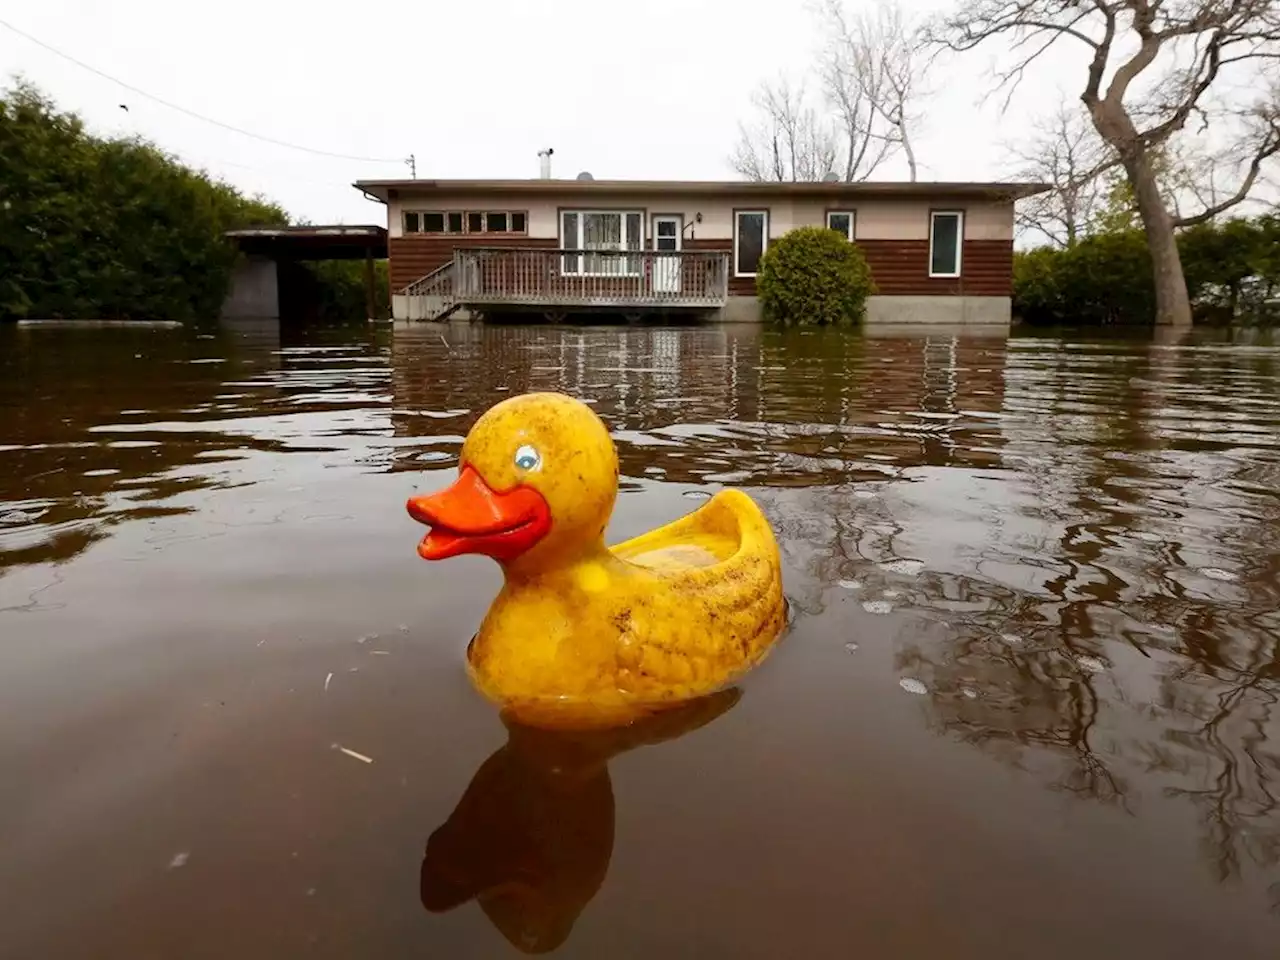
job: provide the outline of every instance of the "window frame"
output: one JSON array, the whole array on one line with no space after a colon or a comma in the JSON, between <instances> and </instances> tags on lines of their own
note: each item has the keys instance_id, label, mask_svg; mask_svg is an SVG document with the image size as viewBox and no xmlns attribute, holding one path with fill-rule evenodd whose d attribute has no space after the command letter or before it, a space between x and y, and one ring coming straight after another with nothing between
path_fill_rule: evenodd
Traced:
<instances>
[{"instance_id":1,"label":"window frame","mask_svg":"<svg viewBox=\"0 0 1280 960\"><path fill-rule=\"evenodd\" d=\"M733 277L738 278L755 278L759 276L758 263L756 272L744 272L740 270L740 243L741 237L740 220L743 215L761 215L763 219L760 255L762 259L768 248L771 214L770 207L760 208L734 208L733 213Z\"/></svg>"},{"instance_id":2,"label":"window frame","mask_svg":"<svg viewBox=\"0 0 1280 960\"><path fill-rule=\"evenodd\" d=\"M827 229L835 229L831 224L831 217L839 215L844 215L849 217L849 228L846 239L850 242L855 242L857 231L857 214L856 209L850 208L833 208L825 210L825 222Z\"/></svg>"},{"instance_id":3,"label":"window frame","mask_svg":"<svg viewBox=\"0 0 1280 960\"><path fill-rule=\"evenodd\" d=\"M423 208L415 207L401 209L401 235L450 236L472 235L502 237L529 236L529 210L504 208L493 209ZM488 231L488 218L492 213L506 216L507 229L503 231ZM424 230L425 216L438 215L443 218L443 229L439 231ZM462 230L450 230L450 217L461 217ZM523 218L523 229L517 230L513 228L513 218L518 215ZM471 217L480 217L481 230L471 230ZM416 217L417 229L411 231L408 227L410 217Z\"/></svg>"},{"instance_id":4,"label":"window frame","mask_svg":"<svg viewBox=\"0 0 1280 960\"><path fill-rule=\"evenodd\" d=\"M582 251L576 254L559 256L561 276L590 277L638 278L644 274L643 255L645 251L647 210L638 208L596 208L564 207L557 210L557 232L560 249ZM611 215L620 217L622 253L631 255L620 260L625 270L616 273L586 271L586 248L584 244L586 215ZM633 249L627 247L628 239L626 228L628 217L632 215L639 216L638 246ZM568 238L564 236L564 221L567 214L577 215L577 236L572 244L567 242ZM569 260L576 261L576 269L568 269ZM633 257L635 261L635 270L627 269Z\"/></svg>"},{"instance_id":5,"label":"window frame","mask_svg":"<svg viewBox=\"0 0 1280 960\"><path fill-rule=\"evenodd\" d=\"M962 276L965 221L965 211L961 209L932 209L929 214L928 276L932 278L947 279L955 279ZM956 246L954 261L954 272L935 272L934 263L936 224L939 217L955 217L957 226Z\"/></svg>"}]
</instances>

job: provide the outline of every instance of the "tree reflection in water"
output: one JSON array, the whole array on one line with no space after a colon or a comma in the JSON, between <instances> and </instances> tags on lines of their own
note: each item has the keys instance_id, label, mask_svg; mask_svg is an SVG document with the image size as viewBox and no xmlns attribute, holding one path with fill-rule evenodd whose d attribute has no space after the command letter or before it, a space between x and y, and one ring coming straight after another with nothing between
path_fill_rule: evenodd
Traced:
<instances>
[{"instance_id":1,"label":"tree reflection in water","mask_svg":"<svg viewBox=\"0 0 1280 960\"><path fill-rule=\"evenodd\" d=\"M382 339L366 331L327 343L123 333L78 337L61 353L19 331L0 331L0 571L20 598L50 579L43 566L68 560L125 523L185 511L184 535L202 536L210 491L277 482L291 452L307 466L376 474L452 467L467 428L496 398L525 390L561 389L591 400L617 438L626 499L644 488L646 504L734 484L757 496L778 529L793 607L836 646L848 639L823 622L836 600L891 599L895 664L925 685L927 722L1064 792L1140 818L1165 801L1197 813L1204 853L1220 880L1255 879L1280 867L1280 825L1274 785L1280 765L1275 707L1280 671L1280 349L1241 349L1206 333L1185 344L919 333L879 337L734 326L596 330L478 327L410 329ZM485 785L516 777L524 741L515 733L511 744L485 765L463 807L497 795ZM434 874L433 904L482 889L488 878ZM596 875L586 868L561 901L569 923L590 896ZM585 778L581 802L606 808L602 763Z\"/></svg>"},{"instance_id":2,"label":"tree reflection in water","mask_svg":"<svg viewBox=\"0 0 1280 960\"><path fill-rule=\"evenodd\" d=\"M475 350L475 377L424 375L436 351L425 338L395 372L403 436L422 438L413 410L465 409L448 433L403 447L397 469L419 469L422 454L448 466L466 428L497 389L562 389L591 397L618 439L624 475L695 484L744 486L761 499L775 525L790 575L787 592L799 614L822 617L839 581L859 583L858 598L898 593L897 666L926 684L932 724L1067 793L1139 816L1153 793L1185 799L1200 809L1205 848L1221 878L1239 877L1246 864L1272 871L1280 860L1280 827L1274 814L1276 655L1280 626L1280 500L1280 402L1275 395L1280 352L1213 345L902 335L879 339L719 328L682 336L671 331L584 333L473 331L462 350ZM894 561L909 561L918 573L893 573ZM1229 581L1215 567L1239 571Z\"/></svg>"},{"instance_id":3,"label":"tree reflection in water","mask_svg":"<svg viewBox=\"0 0 1280 960\"><path fill-rule=\"evenodd\" d=\"M1018 477L1030 496L987 500L971 491L988 533L975 541L932 543L932 554L951 570L892 580L914 607L894 657L902 673L924 681L935 726L1035 776L1048 757L1061 764L1048 774L1050 787L1140 815L1152 792L1192 802L1199 814L1204 852L1220 881L1239 880L1250 867L1270 874L1280 865L1280 827L1274 783L1280 764L1274 709L1280 672L1280 581L1275 539L1280 529L1280 503L1255 482L1265 463L1274 475L1277 435L1260 433L1252 417L1227 427L1203 411L1203 388L1242 379L1254 390L1270 389L1277 371L1242 373L1220 357L1217 372L1152 349L1083 361L1064 350L1052 359L1011 356L1005 404L1042 414L1033 426L1006 427L1005 460L1033 465ZM900 495L831 509L862 516L853 533L832 528L841 541L825 550L826 561L847 572L851 544L863 563L855 572L900 555L894 537L868 534L898 527L909 551L947 533L923 528L915 507L923 497L906 490ZM830 578L835 571L819 562L813 575ZM1280 882L1270 886L1273 905L1280 909ZM1280 419L1274 398L1269 402L1271 423ZM868 586L884 582L872 566ZM1095 367L1093 384L1080 375Z\"/></svg>"}]
</instances>

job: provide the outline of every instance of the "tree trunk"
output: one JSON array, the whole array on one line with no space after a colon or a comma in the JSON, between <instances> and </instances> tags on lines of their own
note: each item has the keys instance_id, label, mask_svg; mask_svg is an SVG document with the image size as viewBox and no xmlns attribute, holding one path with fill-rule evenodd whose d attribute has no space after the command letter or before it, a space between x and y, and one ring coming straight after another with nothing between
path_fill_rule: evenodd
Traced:
<instances>
[{"instance_id":1,"label":"tree trunk","mask_svg":"<svg viewBox=\"0 0 1280 960\"><path fill-rule=\"evenodd\" d=\"M1145 234L1152 263L1156 300L1156 324L1179 329L1191 328L1192 311L1171 217L1165 205L1149 155L1145 150L1123 162L1132 187Z\"/></svg>"},{"instance_id":2,"label":"tree trunk","mask_svg":"<svg viewBox=\"0 0 1280 960\"><path fill-rule=\"evenodd\" d=\"M899 129L901 140L909 167L909 178L911 182L916 182L918 176L917 163L914 151L904 122L899 122Z\"/></svg>"}]
</instances>

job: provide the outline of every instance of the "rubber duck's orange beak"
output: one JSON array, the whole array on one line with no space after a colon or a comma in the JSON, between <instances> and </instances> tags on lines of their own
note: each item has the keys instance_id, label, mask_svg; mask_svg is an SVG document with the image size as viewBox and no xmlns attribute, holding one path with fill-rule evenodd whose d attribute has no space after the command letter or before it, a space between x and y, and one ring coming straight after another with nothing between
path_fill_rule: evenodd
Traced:
<instances>
[{"instance_id":1,"label":"rubber duck's orange beak","mask_svg":"<svg viewBox=\"0 0 1280 960\"><path fill-rule=\"evenodd\" d=\"M455 482L447 488L434 494L411 498L407 504L408 513L416 520L432 528L418 546L418 554L426 560L439 560L470 553L485 555L502 562L514 560L533 546L549 531L551 524L550 508L540 493L530 487L519 486L502 493L493 490L472 466L465 464Z\"/></svg>"}]
</instances>

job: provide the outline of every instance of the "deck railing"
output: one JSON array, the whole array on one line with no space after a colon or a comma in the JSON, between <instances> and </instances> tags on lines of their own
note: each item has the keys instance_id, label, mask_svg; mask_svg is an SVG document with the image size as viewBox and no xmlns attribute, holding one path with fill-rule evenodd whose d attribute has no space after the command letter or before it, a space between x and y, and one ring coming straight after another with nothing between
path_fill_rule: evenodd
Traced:
<instances>
[{"instance_id":1,"label":"deck railing","mask_svg":"<svg viewBox=\"0 0 1280 960\"><path fill-rule=\"evenodd\" d=\"M432 272L420 278L404 289L408 305L408 320L435 320L443 318L453 311L458 305L455 289L455 264L450 261Z\"/></svg>"},{"instance_id":2,"label":"deck railing","mask_svg":"<svg viewBox=\"0 0 1280 960\"><path fill-rule=\"evenodd\" d=\"M717 307L724 304L728 291L728 253L713 251L682 252L507 248L455 249L452 293L458 302L481 305L584 306L623 308L680 307Z\"/></svg>"}]
</instances>

